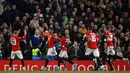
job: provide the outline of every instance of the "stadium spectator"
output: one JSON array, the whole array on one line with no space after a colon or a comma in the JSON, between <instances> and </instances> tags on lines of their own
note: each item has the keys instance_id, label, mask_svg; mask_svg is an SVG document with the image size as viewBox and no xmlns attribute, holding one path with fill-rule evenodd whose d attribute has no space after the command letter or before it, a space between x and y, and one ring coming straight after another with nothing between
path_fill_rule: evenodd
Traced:
<instances>
[{"instance_id":1,"label":"stadium spectator","mask_svg":"<svg viewBox=\"0 0 130 73\"><path fill-rule=\"evenodd\" d=\"M0 33L0 60L4 59L4 55L2 54L4 53L3 48L4 40L3 35L4 34Z\"/></svg>"},{"instance_id":2,"label":"stadium spectator","mask_svg":"<svg viewBox=\"0 0 130 73\"><path fill-rule=\"evenodd\" d=\"M77 41L74 41L73 45L69 48L69 52L71 52L70 57L70 58L75 59L79 58L78 57L79 46Z\"/></svg>"},{"instance_id":3,"label":"stadium spectator","mask_svg":"<svg viewBox=\"0 0 130 73\"><path fill-rule=\"evenodd\" d=\"M32 60L41 60L41 56L42 54L39 48L35 48L33 49L32 50Z\"/></svg>"},{"instance_id":4,"label":"stadium spectator","mask_svg":"<svg viewBox=\"0 0 130 73\"><path fill-rule=\"evenodd\" d=\"M40 32L37 28L35 32L35 33L32 37L31 35L30 44L31 48L38 48L36 47L41 48L42 42L41 35L40 37Z\"/></svg>"},{"instance_id":5,"label":"stadium spectator","mask_svg":"<svg viewBox=\"0 0 130 73\"><path fill-rule=\"evenodd\" d=\"M0 3L0 15L2 15L3 11L3 7L2 2L5 0L1 0Z\"/></svg>"}]
</instances>

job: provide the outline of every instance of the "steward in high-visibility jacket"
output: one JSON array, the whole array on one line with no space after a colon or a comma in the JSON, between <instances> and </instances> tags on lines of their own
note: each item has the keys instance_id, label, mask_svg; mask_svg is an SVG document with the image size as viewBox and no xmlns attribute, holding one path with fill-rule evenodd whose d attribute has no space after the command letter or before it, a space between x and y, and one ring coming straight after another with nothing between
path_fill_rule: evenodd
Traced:
<instances>
[{"instance_id":1,"label":"steward in high-visibility jacket","mask_svg":"<svg viewBox=\"0 0 130 73\"><path fill-rule=\"evenodd\" d=\"M32 60L41 60L41 56L42 54L39 48L34 48L36 49L32 49Z\"/></svg>"}]
</instances>

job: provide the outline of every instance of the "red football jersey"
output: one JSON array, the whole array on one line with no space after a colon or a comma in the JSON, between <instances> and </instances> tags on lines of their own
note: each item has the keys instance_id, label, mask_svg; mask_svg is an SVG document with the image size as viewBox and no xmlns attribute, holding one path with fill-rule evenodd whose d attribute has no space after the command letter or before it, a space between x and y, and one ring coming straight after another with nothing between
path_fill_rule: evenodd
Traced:
<instances>
[{"instance_id":1,"label":"red football jersey","mask_svg":"<svg viewBox=\"0 0 130 73\"><path fill-rule=\"evenodd\" d=\"M97 49L97 45L96 34L92 32L88 32L86 35L86 37L90 37L91 38L89 42L88 43L88 48L93 49Z\"/></svg>"},{"instance_id":2,"label":"red football jersey","mask_svg":"<svg viewBox=\"0 0 130 73\"><path fill-rule=\"evenodd\" d=\"M20 37L16 35L12 35L10 40L12 45L12 51L16 51L20 50L20 44L19 44L21 40L25 40L26 39L26 35L25 35L22 37Z\"/></svg>"},{"instance_id":3,"label":"red football jersey","mask_svg":"<svg viewBox=\"0 0 130 73\"><path fill-rule=\"evenodd\" d=\"M107 47L112 46L113 46L113 34L109 32L106 32L107 42Z\"/></svg>"},{"instance_id":4,"label":"red football jersey","mask_svg":"<svg viewBox=\"0 0 130 73\"><path fill-rule=\"evenodd\" d=\"M62 38L59 38L61 49L62 50L67 51L66 47L67 41L65 37L60 37Z\"/></svg>"},{"instance_id":5,"label":"red football jersey","mask_svg":"<svg viewBox=\"0 0 130 73\"><path fill-rule=\"evenodd\" d=\"M46 36L48 39L48 46L49 48L53 48L55 46L54 43L56 39L54 34L49 34Z\"/></svg>"}]
</instances>

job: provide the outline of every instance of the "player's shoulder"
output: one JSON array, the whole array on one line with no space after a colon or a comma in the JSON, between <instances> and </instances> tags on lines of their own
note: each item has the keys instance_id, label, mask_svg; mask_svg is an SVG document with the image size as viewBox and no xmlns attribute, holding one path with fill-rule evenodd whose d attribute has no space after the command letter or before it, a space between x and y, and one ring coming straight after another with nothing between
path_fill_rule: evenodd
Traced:
<instances>
[{"instance_id":1,"label":"player's shoulder","mask_svg":"<svg viewBox=\"0 0 130 73\"><path fill-rule=\"evenodd\" d=\"M96 35L96 33L92 32L87 33L90 35Z\"/></svg>"},{"instance_id":2,"label":"player's shoulder","mask_svg":"<svg viewBox=\"0 0 130 73\"><path fill-rule=\"evenodd\" d=\"M63 37L63 40L66 41L66 39L67 38Z\"/></svg>"},{"instance_id":3,"label":"player's shoulder","mask_svg":"<svg viewBox=\"0 0 130 73\"><path fill-rule=\"evenodd\" d=\"M89 31L87 34L93 33Z\"/></svg>"},{"instance_id":4,"label":"player's shoulder","mask_svg":"<svg viewBox=\"0 0 130 73\"><path fill-rule=\"evenodd\" d=\"M105 35L109 35L110 33L111 32L107 31L106 30Z\"/></svg>"},{"instance_id":5,"label":"player's shoulder","mask_svg":"<svg viewBox=\"0 0 130 73\"><path fill-rule=\"evenodd\" d=\"M48 38L52 36L51 34L47 34L46 37L48 37Z\"/></svg>"},{"instance_id":6,"label":"player's shoulder","mask_svg":"<svg viewBox=\"0 0 130 73\"><path fill-rule=\"evenodd\" d=\"M110 31L106 31L107 35L108 34L112 33Z\"/></svg>"},{"instance_id":7,"label":"player's shoulder","mask_svg":"<svg viewBox=\"0 0 130 73\"><path fill-rule=\"evenodd\" d=\"M56 35L52 34L47 34L50 36L54 37Z\"/></svg>"},{"instance_id":8,"label":"player's shoulder","mask_svg":"<svg viewBox=\"0 0 130 73\"><path fill-rule=\"evenodd\" d=\"M17 38L19 36L13 35L10 36L13 38Z\"/></svg>"},{"instance_id":9,"label":"player's shoulder","mask_svg":"<svg viewBox=\"0 0 130 73\"><path fill-rule=\"evenodd\" d=\"M11 36L11 38L15 36L11 35L10 38Z\"/></svg>"},{"instance_id":10,"label":"player's shoulder","mask_svg":"<svg viewBox=\"0 0 130 73\"><path fill-rule=\"evenodd\" d=\"M64 40L65 38L66 37L61 37L58 39Z\"/></svg>"}]
</instances>

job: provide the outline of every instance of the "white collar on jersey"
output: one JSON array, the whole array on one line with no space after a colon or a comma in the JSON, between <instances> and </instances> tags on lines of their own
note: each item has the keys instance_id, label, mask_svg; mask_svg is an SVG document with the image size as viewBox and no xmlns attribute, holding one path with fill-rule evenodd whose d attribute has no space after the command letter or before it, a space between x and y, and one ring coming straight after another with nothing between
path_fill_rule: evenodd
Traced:
<instances>
[{"instance_id":1,"label":"white collar on jersey","mask_svg":"<svg viewBox=\"0 0 130 73\"><path fill-rule=\"evenodd\" d=\"M34 37L39 38L41 36L37 36L35 33Z\"/></svg>"}]
</instances>

